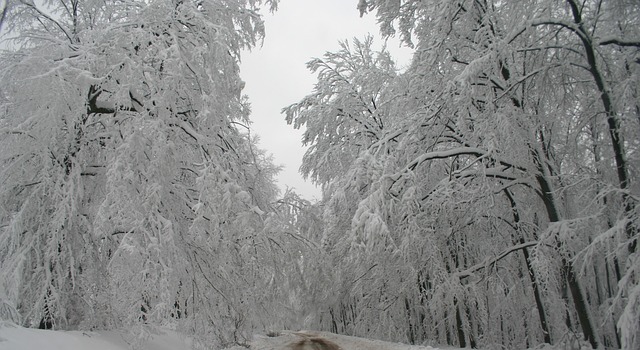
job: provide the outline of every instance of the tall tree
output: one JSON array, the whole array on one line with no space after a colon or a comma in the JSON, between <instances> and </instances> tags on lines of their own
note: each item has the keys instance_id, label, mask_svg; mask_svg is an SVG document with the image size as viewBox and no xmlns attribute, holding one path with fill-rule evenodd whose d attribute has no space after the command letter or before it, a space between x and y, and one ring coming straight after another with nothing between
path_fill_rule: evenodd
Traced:
<instances>
[{"instance_id":1,"label":"tall tree","mask_svg":"<svg viewBox=\"0 0 640 350\"><path fill-rule=\"evenodd\" d=\"M253 307L265 300L266 266L259 263L272 253L261 243L269 238L263 216L278 193L272 178L278 169L258 149L247 131L249 110L238 73L239 50L253 47L265 32L257 7L264 3L274 10L278 1L54 1L11 1L2 25L10 50L3 52L1 75L0 140L1 155L0 234L1 294L20 315L20 322L28 326L64 328L116 327L176 322L188 332L224 344L246 342L247 332L267 318Z\"/></svg>"},{"instance_id":2,"label":"tall tree","mask_svg":"<svg viewBox=\"0 0 640 350\"><path fill-rule=\"evenodd\" d=\"M337 114L335 106L353 97L321 72L314 94L285 110L288 119L298 126L306 125L308 133L322 133L314 138L302 169L328 173L318 156L329 152L347 154L353 159L346 170L335 168L332 178L324 179L328 212L336 226L325 226L337 251L336 258L354 266L341 279L345 292L335 308L350 310L343 331L355 333L372 330L371 319L389 331L386 337L414 341L433 339L462 346L480 346L480 341L518 348L541 342L561 342L566 332L582 333L591 346L633 347L634 307L620 296L635 295L638 260L634 242L637 238L637 184L626 176L637 145L623 142L625 131L632 140L639 130L634 118L625 118L618 110L633 115L637 101L628 97L606 102L603 91L620 91L619 96L631 96L638 77L622 78L638 68L631 57L637 56L636 29L629 26L638 10L634 4L605 5L601 2L556 2L431 1L359 1L361 12L376 11L384 35L392 35L398 30L403 41L416 49L410 69L384 83L378 96L386 96L384 127L366 147L359 148L331 137L320 125L330 125ZM590 268L593 261L604 258L593 252L604 246L612 257L607 268L620 273L619 291L599 300L597 282L602 270ZM372 81L359 81L351 91L367 91ZM358 68L354 59L333 65ZM605 129L610 137L607 142L599 136ZM364 277L369 284L366 291L360 287ZM320 93L333 99L313 99ZM323 92L327 85L334 95ZM604 167L608 160L616 167ZM383 310L384 317L373 316Z\"/></svg>"}]
</instances>

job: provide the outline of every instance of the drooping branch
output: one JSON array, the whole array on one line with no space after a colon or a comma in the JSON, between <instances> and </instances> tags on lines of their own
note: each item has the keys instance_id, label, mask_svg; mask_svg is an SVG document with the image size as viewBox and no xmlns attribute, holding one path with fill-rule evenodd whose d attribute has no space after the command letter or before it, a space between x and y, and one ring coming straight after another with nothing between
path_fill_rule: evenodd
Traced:
<instances>
[{"instance_id":1,"label":"drooping branch","mask_svg":"<svg viewBox=\"0 0 640 350\"><path fill-rule=\"evenodd\" d=\"M475 147L468 147L459 147L447 150L430 152L425 153L417 157L406 166L404 170L414 170L419 165L427 161L438 159L444 159L464 155L468 155L491 159L508 168L514 168L522 170L523 169L506 161L494 157L487 151L483 149Z\"/></svg>"},{"instance_id":2,"label":"drooping branch","mask_svg":"<svg viewBox=\"0 0 640 350\"><path fill-rule=\"evenodd\" d=\"M497 257L491 258L486 259L482 262L462 271L456 272L453 275L458 278L461 279L473 276L475 272L489 267L496 264L499 261L513 253L523 249L538 245L540 243L537 241L530 241L510 247L501 252Z\"/></svg>"},{"instance_id":3,"label":"drooping branch","mask_svg":"<svg viewBox=\"0 0 640 350\"><path fill-rule=\"evenodd\" d=\"M32 9L40 15L57 26L67 38L71 44L75 44L75 43L72 37L60 22L59 22L41 10L31 1L26 1L22 0L22 4ZM3 18L8 7L7 4L4 10L3 8Z\"/></svg>"}]
</instances>

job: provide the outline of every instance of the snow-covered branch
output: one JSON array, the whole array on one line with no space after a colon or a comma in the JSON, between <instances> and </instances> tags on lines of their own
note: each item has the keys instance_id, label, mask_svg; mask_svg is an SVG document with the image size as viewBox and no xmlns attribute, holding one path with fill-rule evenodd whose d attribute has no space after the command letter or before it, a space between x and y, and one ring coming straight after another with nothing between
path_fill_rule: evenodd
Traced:
<instances>
[{"instance_id":1,"label":"snow-covered branch","mask_svg":"<svg viewBox=\"0 0 640 350\"><path fill-rule=\"evenodd\" d=\"M466 278L474 275L478 271L484 269L488 269L499 261L508 256L512 253L521 250L538 245L541 242L535 241L531 241L512 246L504 250L499 254L495 257L486 259L481 263L475 265L462 271L457 272L453 273L453 276L459 279Z\"/></svg>"},{"instance_id":2,"label":"snow-covered branch","mask_svg":"<svg viewBox=\"0 0 640 350\"><path fill-rule=\"evenodd\" d=\"M616 45L626 47L640 47L640 41L633 40L614 37L611 36L609 37L600 38L597 43L599 45Z\"/></svg>"}]
</instances>

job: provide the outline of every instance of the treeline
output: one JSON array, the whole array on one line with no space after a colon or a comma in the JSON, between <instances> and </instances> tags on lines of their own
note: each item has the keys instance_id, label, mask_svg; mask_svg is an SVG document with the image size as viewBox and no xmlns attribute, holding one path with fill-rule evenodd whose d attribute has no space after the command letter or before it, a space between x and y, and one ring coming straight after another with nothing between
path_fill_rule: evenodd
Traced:
<instances>
[{"instance_id":1,"label":"treeline","mask_svg":"<svg viewBox=\"0 0 640 350\"><path fill-rule=\"evenodd\" d=\"M359 1L361 13L375 12L384 35L399 35L403 43L416 49L410 66L400 73L387 52L373 50L371 38L342 43L342 49L309 62L308 67L319 75L312 94L284 109L288 122L305 130L304 140L309 147L301 170L324 188L322 246L331 258L321 270L332 273L334 289L321 303L317 327L343 333L415 343L430 342L466 347L528 348L544 342L553 344L587 342L595 348L636 348L640 343L638 231L638 141L640 134L639 64L640 10L636 3L592 1L485 1L481 0L383 1Z\"/></svg>"},{"instance_id":2,"label":"treeline","mask_svg":"<svg viewBox=\"0 0 640 350\"><path fill-rule=\"evenodd\" d=\"M323 201L312 204L289 192L279 195L273 179L278 169L249 133L249 108L238 71L241 50L255 46L264 34L259 5L275 10L278 1L103 1L55 0L43 2L8 1L2 12L3 43L0 97L0 317L25 326L59 329L127 329L143 338L156 326L171 326L191 336L203 347L247 345L253 332L282 329L312 329L412 343L433 343L467 347L527 348L543 343L562 344L585 342L595 347L636 349L640 344L638 223L638 153L640 134L639 66L640 8L634 2L441 0L413 1L359 0L361 14L376 13L383 35L396 35L415 51L411 64L400 72L387 51L374 49L372 37L343 43L341 49L308 63L319 78L312 94L283 110L289 123L305 129L304 143L309 146L301 171L323 187Z\"/></svg>"},{"instance_id":3,"label":"treeline","mask_svg":"<svg viewBox=\"0 0 640 350\"><path fill-rule=\"evenodd\" d=\"M279 169L256 144L249 131L249 106L242 94L243 83L238 75L240 51L254 46L265 33L258 6L276 7L277 1L126 1L59 0L53 1L8 1L2 12L3 48L0 75L0 317L27 327L62 329L127 329L135 339L142 340L157 326L175 327L205 347L223 348L235 344L247 344L255 329L277 324L272 310L283 315L280 304L284 282L283 261L294 261L300 244L285 233L290 227L283 205L275 205L279 193L273 178Z\"/></svg>"}]
</instances>

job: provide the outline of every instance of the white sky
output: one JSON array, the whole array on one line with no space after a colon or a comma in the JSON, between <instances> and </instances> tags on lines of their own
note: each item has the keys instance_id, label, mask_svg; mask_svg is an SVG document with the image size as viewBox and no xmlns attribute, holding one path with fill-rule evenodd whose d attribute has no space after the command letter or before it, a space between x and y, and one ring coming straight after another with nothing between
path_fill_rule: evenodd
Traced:
<instances>
[{"instance_id":1,"label":"white sky","mask_svg":"<svg viewBox=\"0 0 640 350\"><path fill-rule=\"evenodd\" d=\"M265 14L266 37L262 46L244 54L242 60L241 75L246 84L244 93L248 95L252 106L253 132L259 134L261 148L274 155L275 163L284 167L278 179L279 188L290 187L307 199L321 199L320 190L309 182L304 181L298 171L305 151L301 144L302 130L296 130L286 122L280 111L284 107L297 102L312 92L316 78L306 67L306 62L316 57L321 57L326 51L336 51L339 47L338 40L350 40L354 37L361 39L368 34L374 35L376 44L381 46L382 42L374 14L368 14L360 19L357 7L358 0L281 0L278 11L274 14ZM401 65L409 61L410 53L409 49L399 47L398 41L391 38L387 44L387 48Z\"/></svg>"}]
</instances>

